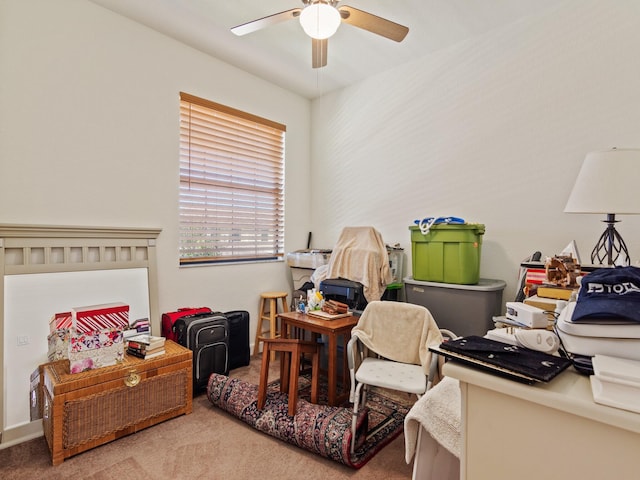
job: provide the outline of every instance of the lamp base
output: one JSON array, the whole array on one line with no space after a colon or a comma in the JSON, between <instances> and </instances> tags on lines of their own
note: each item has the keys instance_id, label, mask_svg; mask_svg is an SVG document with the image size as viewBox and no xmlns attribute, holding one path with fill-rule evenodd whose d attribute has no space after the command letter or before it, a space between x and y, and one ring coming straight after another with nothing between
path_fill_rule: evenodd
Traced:
<instances>
[{"instance_id":1,"label":"lamp base","mask_svg":"<svg viewBox=\"0 0 640 480\"><path fill-rule=\"evenodd\" d=\"M625 242L615 228L615 223L619 222L615 218L615 214L607 214L607 219L602 222L607 223L607 229L603 232L598 241L591 254L591 260L592 264L606 264L611 266L619 263L618 260L622 255L621 259L625 265L630 265L630 256Z\"/></svg>"}]
</instances>

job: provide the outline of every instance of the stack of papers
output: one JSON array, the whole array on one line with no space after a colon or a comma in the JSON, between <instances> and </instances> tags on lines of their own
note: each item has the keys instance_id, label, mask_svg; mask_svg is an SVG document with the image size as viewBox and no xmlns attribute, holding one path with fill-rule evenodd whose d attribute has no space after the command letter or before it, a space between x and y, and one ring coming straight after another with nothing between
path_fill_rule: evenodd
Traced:
<instances>
[{"instance_id":1,"label":"stack of papers","mask_svg":"<svg viewBox=\"0 0 640 480\"><path fill-rule=\"evenodd\" d=\"M148 359L165 354L165 337L155 336L147 334L143 334L141 335L135 336L128 339L127 353L136 357L144 359Z\"/></svg>"},{"instance_id":2,"label":"stack of papers","mask_svg":"<svg viewBox=\"0 0 640 480\"><path fill-rule=\"evenodd\" d=\"M640 414L640 361L604 355L595 355L592 360L594 375L590 377L592 390L595 402L601 404L635 412Z\"/></svg>"},{"instance_id":3,"label":"stack of papers","mask_svg":"<svg viewBox=\"0 0 640 480\"><path fill-rule=\"evenodd\" d=\"M328 313L321 310L309 310L307 314L314 317L321 318L327 320L333 320L350 316L352 316L352 312L341 313L333 314Z\"/></svg>"}]
</instances>

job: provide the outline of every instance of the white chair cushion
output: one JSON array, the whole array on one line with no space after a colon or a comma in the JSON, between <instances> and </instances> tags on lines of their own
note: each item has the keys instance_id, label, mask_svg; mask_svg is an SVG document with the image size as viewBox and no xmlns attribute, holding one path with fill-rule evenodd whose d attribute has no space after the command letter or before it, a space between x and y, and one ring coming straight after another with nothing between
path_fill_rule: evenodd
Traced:
<instances>
[{"instance_id":1,"label":"white chair cushion","mask_svg":"<svg viewBox=\"0 0 640 480\"><path fill-rule=\"evenodd\" d=\"M357 370L355 377L357 382L380 387L421 395L425 393L427 383L427 379L421 366L417 365L401 363L382 359L367 357L363 361Z\"/></svg>"}]
</instances>

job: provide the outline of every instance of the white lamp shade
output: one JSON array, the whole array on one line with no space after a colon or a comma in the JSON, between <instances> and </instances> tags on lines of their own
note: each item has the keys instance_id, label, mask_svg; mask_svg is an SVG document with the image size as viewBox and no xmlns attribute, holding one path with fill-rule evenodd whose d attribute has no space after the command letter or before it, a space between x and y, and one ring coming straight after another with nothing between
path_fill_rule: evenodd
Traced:
<instances>
[{"instance_id":1,"label":"white lamp shade","mask_svg":"<svg viewBox=\"0 0 640 480\"><path fill-rule=\"evenodd\" d=\"M341 22L341 17L339 11L332 6L325 3L314 3L304 8L301 13L299 18L301 26L307 35L315 39L325 39L331 37L337 30Z\"/></svg>"},{"instance_id":2,"label":"white lamp shade","mask_svg":"<svg viewBox=\"0 0 640 480\"><path fill-rule=\"evenodd\" d=\"M640 149L613 149L606 151L592 152L587 154L570 195L564 210L565 213L640 214Z\"/></svg>"}]
</instances>

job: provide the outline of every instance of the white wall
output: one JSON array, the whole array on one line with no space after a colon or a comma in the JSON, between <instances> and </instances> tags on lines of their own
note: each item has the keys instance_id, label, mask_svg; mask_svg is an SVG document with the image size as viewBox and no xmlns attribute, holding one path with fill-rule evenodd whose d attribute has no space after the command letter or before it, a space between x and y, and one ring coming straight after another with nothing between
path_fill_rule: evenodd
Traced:
<instances>
[{"instance_id":1,"label":"white wall","mask_svg":"<svg viewBox=\"0 0 640 480\"><path fill-rule=\"evenodd\" d=\"M400 242L410 253L409 226L414 219L429 215L455 215L486 224L482 253L481 276L508 281L505 298L513 298L519 261L536 249L552 256L575 238L584 257L588 255L603 227L600 216L563 214L562 210L580 164L588 151L613 147L640 147L639 32L640 1L572 0L559 2L556 10L529 18L457 45L314 101L311 109L308 101L216 60L98 6L81 0L5 0L0 5L0 222L162 227L158 248L161 312L185 305L210 305L215 308L256 310L258 291L287 288L287 269L283 263L184 268L177 266L178 124L178 92L182 90L287 124L286 252L306 246L307 231L313 231L313 247L331 248L344 225L375 225L388 243ZM640 257L640 218L626 215L618 226L629 246L635 264Z\"/></svg>"},{"instance_id":2,"label":"white wall","mask_svg":"<svg viewBox=\"0 0 640 480\"><path fill-rule=\"evenodd\" d=\"M84 0L3 0L0 4L0 223L159 227L158 256L160 311L205 304L220 310L249 309L255 322L259 291L288 288L287 267L281 263L179 268L177 254L178 147L178 91L184 91L287 124L286 251L305 247L309 230L313 231L313 247L331 248L345 225L374 225L388 243L399 242L410 253L409 226L414 219L430 215L455 215L486 224L480 276L507 280L506 300L514 296L519 261L536 249L552 256L575 238L583 256L587 256L603 228L599 216L563 214L564 204L586 152L613 147L640 147L640 61L640 2L633 0L559 0L557 9L507 26L310 102ZM640 259L640 218L627 215L619 226L636 264Z\"/></svg>"},{"instance_id":3,"label":"white wall","mask_svg":"<svg viewBox=\"0 0 640 480\"><path fill-rule=\"evenodd\" d=\"M4 427L9 428L28 423L30 419L30 403L24 400L29 398L30 388L29 378L37 366L47 362L49 325L47 319L54 313L69 311L72 307L109 303L116 299L130 306L129 319L149 318L150 309L147 268L133 268L95 271L15 275L8 275L4 280L4 296L7 300L4 313L5 325L5 341L3 347L5 374L2 392L4 404ZM17 343L18 338L22 339L26 344Z\"/></svg>"},{"instance_id":4,"label":"white wall","mask_svg":"<svg viewBox=\"0 0 640 480\"><path fill-rule=\"evenodd\" d=\"M287 266L283 262L227 266L179 268L177 255L178 191L178 137L179 91L183 91L286 124L286 251L305 247L307 235L310 122L309 101L183 45L167 37L85 0L2 0L0 10L0 223L162 227L157 246L158 259L160 312L180 307L207 305L218 310L247 309L256 317L259 291L289 289Z\"/></svg>"},{"instance_id":5,"label":"white wall","mask_svg":"<svg viewBox=\"0 0 640 480\"><path fill-rule=\"evenodd\" d=\"M529 18L382 74L312 102L285 91L91 3L80 0L5 0L0 5L0 222L162 227L158 248L161 312L185 305L209 305L215 308L256 310L258 291L287 288L287 269L283 263L187 268L177 266L178 124L178 92L182 90L287 124L287 184L286 251L302 248L311 229L314 247L331 247L344 225L375 225L388 243L400 242L410 252L409 225L420 216L450 214L486 224L480 275L509 282L505 297L513 297L519 261L535 249L551 256L575 238L583 256L587 256L603 227L598 216L564 214L562 210L580 164L588 151L613 147L640 147L640 101L638 53L640 45L640 1L570 0L558 3L557 10ZM626 215L618 227L628 243L635 264L640 258L640 218Z\"/></svg>"},{"instance_id":6,"label":"white wall","mask_svg":"<svg viewBox=\"0 0 640 480\"><path fill-rule=\"evenodd\" d=\"M316 245L332 245L344 225L374 225L387 243L399 242L410 255L411 244L408 226L424 216L453 215L485 224L480 276L508 281L504 300L514 299L519 262L537 249L550 256L560 252L573 238L586 261L602 230L604 216L565 214L562 210L586 152L617 147L640 147L640 61L640 1L575 0L558 2L557 9L521 21L382 74L313 102L312 175L313 231ZM618 228L628 245L634 264L640 260L640 217L622 216Z\"/></svg>"}]
</instances>

